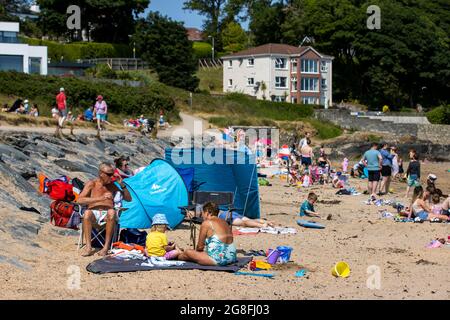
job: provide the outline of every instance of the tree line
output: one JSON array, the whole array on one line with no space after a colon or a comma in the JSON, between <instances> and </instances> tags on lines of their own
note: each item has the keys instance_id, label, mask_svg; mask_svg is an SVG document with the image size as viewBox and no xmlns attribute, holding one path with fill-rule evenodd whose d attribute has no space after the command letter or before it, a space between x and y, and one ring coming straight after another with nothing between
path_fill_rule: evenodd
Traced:
<instances>
[{"instance_id":1,"label":"tree line","mask_svg":"<svg viewBox=\"0 0 450 320\"><path fill-rule=\"evenodd\" d=\"M405 107L414 107L418 102L426 107L448 104L450 88L450 2L446 0L229 0L185 0L182 8L202 14L205 19L203 28L206 35L214 37L217 51L225 54L268 43L281 43L298 46L306 36L313 41L309 44L322 53L334 56L333 67L333 90L334 100L356 100L377 109L384 105L389 105L393 111ZM91 40L102 42L136 44L137 54L148 61L158 71L161 82L190 90L197 88L198 80L194 76L197 66L191 44L188 40L183 24L156 13L151 13L145 18L139 17L150 4L150 0L36 0L41 10L37 25L44 35L75 41L81 35L66 28L67 7L74 4L80 6L82 13L82 27ZM381 10L381 29L371 30L367 27L367 9L370 5L378 5ZM18 8L29 2L28 0L0 0L0 19L7 12ZM248 24L248 31L243 31L242 23Z\"/></svg>"},{"instance_id":2,"label":"tree line","mask_svg":"<svg viewBox=\"0 0 450 320\"><path fill-rule=\"evenodd\" d=\"M206 17L204 28L208 34L217 37L218 49L226 52L267 43L281 43L298 46L306 36L313 40L312 46L322 53L334 56L333 67L333 90L334 100L358 100L374 108L379 108L386 104L395 110L404 107L414 107L418 102L429 107L448 103L450 88L450 2L446 0L302 0L186 0L183 8L196 11ZM367 8L371 5L378 5L381 10L381 30L370 30L367 26ZM248 33L239 28L239 23L247 22L249 27Z\"/></svg>"}]
</instances>

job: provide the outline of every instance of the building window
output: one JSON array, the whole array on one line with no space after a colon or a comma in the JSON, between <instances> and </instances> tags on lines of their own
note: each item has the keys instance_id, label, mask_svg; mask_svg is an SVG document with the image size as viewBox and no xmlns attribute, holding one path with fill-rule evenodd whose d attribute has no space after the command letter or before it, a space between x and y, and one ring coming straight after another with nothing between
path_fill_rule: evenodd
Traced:
<instances>
[{"instance_id":1,"label":"building window","mask_svg":"<svg viewBox=\"0 0 450 320\"><path fill-rule=\"evenodd\" d=\"M228 81L228 87L232 87L233 85L233 81L234 80L230 79Z\"/></svg>"},{"instance_id":2,"label":"building window","mask_svg":"<svg viewBox=\"0 0 450 320\"><path fill-rule=\"evenodd\" d=\"M24 72L23 57L24 56L18 55L0 55L0 71L11 71Z\"/></svg>"},{"instance_id":3,"label":"building window","mask_svg":"<svg viewBox=\"0 0 450 320\"><path fill-rule=\"evenodd\" d=\"M248 59L248 64L246 65L250 66L254 66L254 60L255 59L252 58Z\"/></svg>"},{"instance_id":4,"label":"building window","mask_svg":"<svg viewBox=\"0 0 450 320\"><path fill-rule=\"evenodd\" d=\"M275 68L278 69L286 69L286 59L284 58L276 58L275 61Z\"/></svg>"},{"instance_id":5,"label":"building window","mask_svg":"<svg viewBox=\"0 0 450 320\"><path fill-rule=\"evenodd\" d=\"M319 92L318 83L318 78L302 78L301 81L301 91L312 92Z\"/></svg>"},{"instance_id":6,"label":"building window","mask_svg":"<svg viewBox=\"0 0 450 320\"><path fill-rule=\"evenodd\" d=\"M323 72L327 72L328 70L327 64L326 61L321 61L321 71Z\"/></svg>"},{"instance_id":7,"label":"building window","mask_svg":"<svg viewBox=\"0 0 450 320\"><path fill-rule=\"evenodd\" d=\"M254 78L248 78L248 80L247 85L250 86L254 86L255 82L254 83Z\"/></svg>"},{"instance_id":8,"label":"building window","mask_svg":"<svg viewBox=\"0 0 450 320\"><path fill-rule=\"evenodd\" d=\"M328 88L327 87L327 83L326 79L321 79L321 87L324 89Z\"/></svg>"},{"instance_id":9,"label":"building window","mask_svg":"<svg viewBox=\"0 0 450 320\"><path fill-rule=\"evenodd\" d=\"M232 64L233 66L232 61L233 60L229 60L228 63L228 68L232 68Z\"/></svg>"},{"instance_id":10,"label":"building window","mask_svg":"<svg viewBox=\"0 0 450 320\"><path fill-rule=\"evenodd\" d=\"M19 40L17 36L17 32L0 31L0 43L19 43Z\"/></svg>"},{"instance_id":11,"label":"building window","mask_svg":"<svg viewBox=\"0 0 450 320\"><path fill-rule=\"evenodd\" d=\"M296 92L297 91L298 83L297 75L296 74L292 74L291 77L291 90L292 92Z\"/></svg>"},{"instance_id":12,"label":"building window","mask_svg":"<svg viewBox=\"0 0 450 320\"><path fill-rule=\"evenodd\" d=\"M317 104L317 100L319 99L312 97L302 97L302 103L305 104Z\"/></svg>"},{"instance_id":13,"label":"building window","mask_svg":"<svg viewBox=\"0 0 450 320\"><path fill-rule=\"evenodd\" d=\"M287 88L287 78L285 77L275 77L275 88Z\"/></svg>"},{"instance_id":14,"label":"building window","mask_svg":"<svg viewBox=\"0 0 450 320\"><path fill-rule=\"evenodd\" d=\"M304 59L302 59L301 62L301 69L302 73L318 73L318 64L316 60Z\"/></svg>"},{"instance_id":15,"label":"building window","mask_svg":"<svg viewBox=\"0 0 450 320\"><path fill-rule=\"evenodd\" d=\"M272 101L277 102L286 102L286 97L284 96L274 96L276 95L272 96Z\"/></svg>"},{"instance_id":16,"label":"building window","mask_svg":"<svg viewBox=\"0 0 450 320\"><path fill-rule=\"evenodd\" d=\"M41 72L41 58L30 57L29 60L29 73L32 74L40 74Z\"/></svg>"},{"instance_id":17,"label":"building window","mask_svg":"<svg viewBox=\"0 0 450 320\"><path fill-rule=\"evenodd\" d=\"M291 68L292 72L297 72L298 64L298 60L296 59L291 59Z\"/></svg>"}]
</instances>

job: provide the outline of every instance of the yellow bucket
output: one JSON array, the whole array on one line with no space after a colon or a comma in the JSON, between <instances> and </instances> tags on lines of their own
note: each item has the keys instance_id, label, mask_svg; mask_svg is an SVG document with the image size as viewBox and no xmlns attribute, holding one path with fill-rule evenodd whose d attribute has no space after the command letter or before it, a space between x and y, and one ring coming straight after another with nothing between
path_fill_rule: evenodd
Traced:
<instances>
[{"instance_id":1,"label":"yellow bucket","mask_svg":"<svg viewBox=\"0 0 450 320\"><path fill-rule=\"evenodd\" d=\"M337 277L341 277L345 278L349 276L350 274L350 269L349 265L345 262L342 261L337 263L336 264L332 269L331 272L333 276Z\"/></svg>"}]
</instances>

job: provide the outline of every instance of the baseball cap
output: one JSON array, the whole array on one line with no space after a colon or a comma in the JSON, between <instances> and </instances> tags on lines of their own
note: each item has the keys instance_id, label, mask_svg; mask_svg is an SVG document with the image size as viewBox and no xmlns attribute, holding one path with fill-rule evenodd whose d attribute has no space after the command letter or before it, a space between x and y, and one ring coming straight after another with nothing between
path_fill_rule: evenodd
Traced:
<instances>
[{"instance_id":1,"label":"baseball cap","mask_svg":"<svg viewBox=\"0 0 450 320\"><path fill-rule=\"evenodd\" d=\"M100 94L97 98L97 100L103 100L103 98Z\"/></svg>"},{"instance_id":2,"label":"baseball cap","mask_svg":"<svg viewBox=\"0 0 450 320\"><path fill-rule=\"evenodd\" d=\"M434 181L437 180L437 176L433 174L429 174L427 178Z\"/></svg>"},{"instance_id":3,"label":"baseball cap","mask_svg":"<svg viewBox=\"0 0 450 320\"><path fill-rule=\"evenodd\" d=\"M65 90L62 86L60 89L60 92L66 91Z\"/></svg>"}]
</instances>

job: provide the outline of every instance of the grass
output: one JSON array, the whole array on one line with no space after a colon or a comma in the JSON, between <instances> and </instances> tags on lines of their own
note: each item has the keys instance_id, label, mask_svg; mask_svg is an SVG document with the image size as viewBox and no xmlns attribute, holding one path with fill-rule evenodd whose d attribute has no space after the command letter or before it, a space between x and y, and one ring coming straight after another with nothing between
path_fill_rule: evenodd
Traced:
<instances>
[{"instance_id":1,"label":"grass","mask_svg":"<svg viewBox=\"0 0 450 320\"><path fill-rule=\"evenodd\" d=\"M218 69L201 69L197 72L196 76L200 79L199 88L201 91L212 92L223 92L223 68Z\"/></svg>"}]
</instances>

